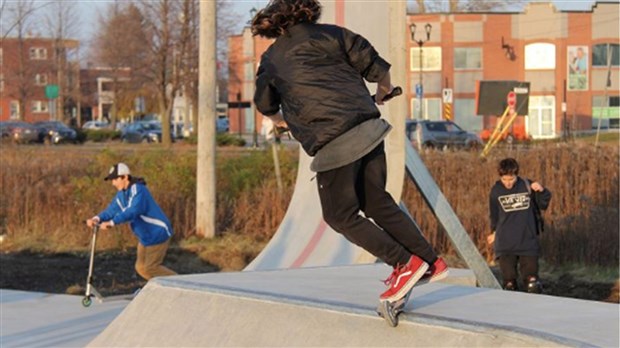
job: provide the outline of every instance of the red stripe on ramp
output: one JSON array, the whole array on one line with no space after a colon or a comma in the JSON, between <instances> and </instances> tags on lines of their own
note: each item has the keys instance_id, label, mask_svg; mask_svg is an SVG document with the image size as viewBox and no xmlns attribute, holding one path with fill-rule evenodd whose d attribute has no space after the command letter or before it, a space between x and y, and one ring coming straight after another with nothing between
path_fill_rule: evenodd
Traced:
<instances>
[{"instance_id":1,"label":"red stripe on ramp","mask_svg":"<svg viewBox=\"0 0 620 348\"><path fill-rule=\"evenodd\" d=\"M340 26L344 26L345 22L345 15L344 17L345 9L345 0L336 0L335 9L335 20L336 24Z\"/></svg>"},{"instance_id":2,"label":"red stripe on ramp","mask_svg":"<svg viewBox=\"0 0 620 348\"><path fill-rule=\"evenodd\" d=\"M296 260L291 264L290 268L298 268L302 266L315 249L327 228L327 224L322 219L314 232L311 239Z\"/></svg>"}]
</instances>

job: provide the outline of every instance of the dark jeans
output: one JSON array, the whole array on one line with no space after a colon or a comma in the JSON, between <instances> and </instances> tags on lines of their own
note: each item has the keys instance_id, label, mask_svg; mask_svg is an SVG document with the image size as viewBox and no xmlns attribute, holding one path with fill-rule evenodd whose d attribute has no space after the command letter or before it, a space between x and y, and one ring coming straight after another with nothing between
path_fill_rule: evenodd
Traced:
<instances>
[{"instance_id":1,"label":"dark jeans","mask_svg":"<svg viewBox=\"0 0 620 348\"><path fill-rule=\"evenodd\" d=\"M401 210L392 197L385 189L387 177L386 159L382 143L371 152L356 162L331 170L317 173L317 181L324 220L336 231L344 235L346 239L361 247L393 267L408 262L411 254L415 254L429 264L434 263L437 257L435 253L412 220ZM360 210L366 217L359 214Z\"/></svg>"},{"instance_id":2,"label":"dark jeans","mask_svg":"<svg viewBox=\"0 0 620 348\"><path fill-rule=\"evenodd\" d=\"M507 255L501 255L499 258L499 264L505 286L508 281L512 281L516 284L518 278L517 265L519 266L519 273L524 285L527 286L529 276L534 276L538 279L538 256L529 256Z\"/></svg>"}]
</instances>

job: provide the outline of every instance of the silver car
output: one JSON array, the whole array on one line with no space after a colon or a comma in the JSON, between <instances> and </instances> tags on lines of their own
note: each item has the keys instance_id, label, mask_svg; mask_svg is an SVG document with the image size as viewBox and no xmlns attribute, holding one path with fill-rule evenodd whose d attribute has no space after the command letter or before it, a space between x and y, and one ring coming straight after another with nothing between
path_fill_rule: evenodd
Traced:
<instances>
[{"instance_id":1,"label":"silver car","mask_svg":"<svg viewBox=\"0 0 620 348\"><path fill-rule=\"evenodd\" d=\"M437 149L452 148L468 149L475 150L480 148L483 144L478 135L464 130L451 121L411 120L406 120L406 133L407 137L414 147L419 148L433 148Z\"/></svg>"}]
</instances>

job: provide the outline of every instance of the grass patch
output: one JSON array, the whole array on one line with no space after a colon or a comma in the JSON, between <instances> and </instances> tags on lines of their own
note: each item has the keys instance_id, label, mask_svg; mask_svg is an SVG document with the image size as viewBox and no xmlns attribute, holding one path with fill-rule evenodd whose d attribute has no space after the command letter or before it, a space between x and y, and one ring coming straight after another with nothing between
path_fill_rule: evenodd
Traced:
<instances>
[{"instance_id":1,"label":"grass patch","mask_svg":"<svg viewBox=\"0 0 620 348\"><path fill-rule=\"evenodd\" d=\"M599 144L619 145L620 141L620 132L603 132L599 134ZM577 137L576 140L587 144L595 144L596 140L596 134L592 134L590 135Z\"/></svg>"}]
</instances>

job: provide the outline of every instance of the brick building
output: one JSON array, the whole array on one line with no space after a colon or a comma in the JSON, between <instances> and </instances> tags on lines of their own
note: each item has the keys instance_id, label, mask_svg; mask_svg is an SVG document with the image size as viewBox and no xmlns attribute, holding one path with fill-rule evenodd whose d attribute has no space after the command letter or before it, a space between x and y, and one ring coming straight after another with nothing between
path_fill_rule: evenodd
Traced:
<instances>
[{"instance_id":1,"label":"brick building","mask_svg":"<svg viewBox=\"0 0 620 348\"><path fill-rule=\"evenodd\" d=\"M228 113L230 125L230 132L248 134L255 131L260 132L262 115L255 111L251 102L254 92L254 84L255 74L262 54L271 45L272 41L258 37L252 37L250 30L247 26L241 35L230 36L228 41L229 53L229 73L228 96L229 106Z\"/></svg>"},{"instance_id":2,"label":"brick building","mask_svg":"<svg viewBox=\"0 0 620 348\"><path fill-rule=\"evenodd\" d=\"M516 118L512 131L525 133L535 139L556 138L568 130L577 131L589 130L597 126L600 118L602 127L619 127L620 85L620 4L616 2L598 2L588 11L560 11L552 3L529 3L522 11L513 13L409 14L407 19L408 55L409 66L406 93L409 103L408 118L439 119L450 118L467 130L479 132L494 127L498 115L476 115L476 87L478 81L498 80L525 81L530 83L528 116ZM253 38L246 27L243 33L229 38L229 101L249 102L252 98L255 71L261 55L272 42L257 37ZM254 118L254 108L229 109L231 131L251 132L255 121L260 125L260 113ZM607 51L611 52L611 69L607 65ZM444 90L448 90L451 99L444 99ZM430 35L427 42L426 27ZM413 23L416 30L413 36Z\"/></svg>"},{"instance_id":3,"label":"brick building","mask_svg":"<svg viewBox=\"0 0 620 348\"><path fill-rule=\"evenodd\" d=\"M66 116L70 115L79 84L79 64L68 60L80 44L75 40L62 40L59 45L57 40L46 38L3 38L0 44L0 64L2 68L0 74L0 120L21 119L30 122L62 119Z\"/></svg>"}]
</instances>

